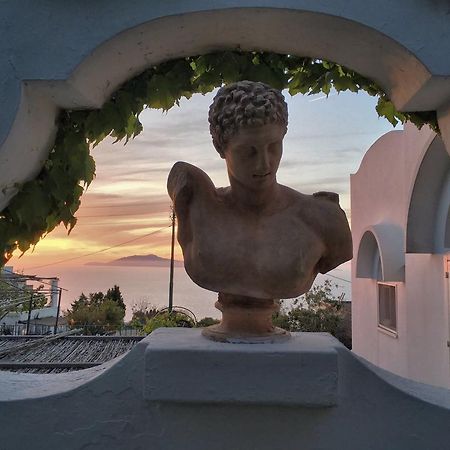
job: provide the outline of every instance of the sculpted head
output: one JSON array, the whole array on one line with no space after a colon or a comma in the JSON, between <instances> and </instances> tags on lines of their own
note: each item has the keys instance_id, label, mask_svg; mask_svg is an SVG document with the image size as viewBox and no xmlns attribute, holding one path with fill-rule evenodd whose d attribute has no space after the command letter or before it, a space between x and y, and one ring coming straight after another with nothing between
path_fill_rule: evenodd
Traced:
<instances>
[{"instance_id":1,"label":"sculpted head","mask_svg":"<svg viewBox=\"0 0 450 450\"><path fill-rule=\"evenodd\" d=\"M261 82L243 81L227 85L219 89L209 109L209 117L210 131L214 145L219 154L224 158L224 151L229 140L243 128L250 127L256 127L268 124L278 124L286 133L288 122L287 105L281 92Z\"/></svg>"}]
</instances>

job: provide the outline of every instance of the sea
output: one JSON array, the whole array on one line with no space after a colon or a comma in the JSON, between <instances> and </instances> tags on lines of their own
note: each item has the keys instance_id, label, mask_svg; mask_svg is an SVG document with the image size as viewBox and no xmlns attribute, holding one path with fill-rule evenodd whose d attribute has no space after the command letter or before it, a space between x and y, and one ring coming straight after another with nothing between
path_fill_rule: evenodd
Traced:
<instances>
[{"instance_id":1,"label":"sea","mask_svg":"<svg viewBox=\"0 0 450 450\"><path fill-rule=\"evenodd\" d=\"M63 288L61 302L61 310L67 310L71 304L75 300L83 293L87 295L92 292L105 291L115 285L119 286L127 306L125 320L131 319L133 307L140 307L144 306L161 308L168 306L169 278L169 267L161 267L139 266L135 267L123 266L97 266L86 265L77 267L65 266L33 270L34 275L45 277L59 277L59 287ZM221 318L221 313L214 306L217 299L217 293L206 290L195 284L186 273L184 267L175 267L174 271L173 294L173 305L190 309L198 320L204 317ZM330 278L331 283L339 285L332 288L335 295L345 293L345 300L350 300L351 291L349 282L344 282L336 278ZM350 280L350 275L345 268L333 275L343 279ZM327 276L318 275L315 283L322 283Z\"/></svg>"}]
</instances>

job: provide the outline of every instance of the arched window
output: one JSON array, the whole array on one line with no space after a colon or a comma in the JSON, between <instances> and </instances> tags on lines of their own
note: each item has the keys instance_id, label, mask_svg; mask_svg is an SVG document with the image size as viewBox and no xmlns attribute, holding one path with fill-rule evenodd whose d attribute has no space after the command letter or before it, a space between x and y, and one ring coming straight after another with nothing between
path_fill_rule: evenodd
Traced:
<instances>
[{"instance_id":1,"label":"arched window","mask_svg":"<svg viewBox=\"0 0 450 450\"><path fill-rule=\"evenodd\" d=\"M405 259L404 242L404 233L400 226L392 223L380 223L374 225L364 232L360 242L357 254L356 273L356 278L368 278L385 282L404 282Z\"/></svg>"},{"instance_id":2,"label":"arched window","mask_svg":"<svg viewBox=\"0 0 450 450\"><path fill-rule=\"evenodd\" d=\"M382 269L380 253L376 239L374 235L371 231L366 231L361 240L357 256L356 278L368 278L382 281Z\"/></svg>"}]
</instances>

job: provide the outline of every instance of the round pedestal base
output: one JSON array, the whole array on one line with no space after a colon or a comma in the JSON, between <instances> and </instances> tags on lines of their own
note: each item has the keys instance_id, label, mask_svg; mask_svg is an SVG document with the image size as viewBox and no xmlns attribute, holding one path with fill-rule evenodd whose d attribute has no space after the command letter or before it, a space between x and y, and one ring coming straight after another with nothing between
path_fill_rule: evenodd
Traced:
<instances>
[{"instance_id":1,"label":"round pedestal base","mask_svg":"<svg viewBox=\"0 0 450 450\"><path fill-rule=\"evenodd\" d=\"M290 333L280 328L272 326L272 317L273 313L279 310L279 304L272 299L260 299L251 297L241 296L231 294L219 293L219 298L215 305L222 313L222 321L218 324L203 329L202 335L211 340L230 343L278 343L286 341L290 339Z\"/></svg>"},{"instance_id":2,"label":"round pedestal base","mask_svg":"<svg viewBox=\"0 0 450 450\"><path fill-rule=\"evenodd\" d=\"M236 344L240 343L255 344L261 344L280 343L289 340L291 336L289 332L278 327L274 327L273 332L269 333L266 335L255 335L240 333L234 333L227 331L225 331L220 328L220 324L218 324L202 329L202 335L207 338L219 342L231 343Z\"/></svg>"}]
</instances>

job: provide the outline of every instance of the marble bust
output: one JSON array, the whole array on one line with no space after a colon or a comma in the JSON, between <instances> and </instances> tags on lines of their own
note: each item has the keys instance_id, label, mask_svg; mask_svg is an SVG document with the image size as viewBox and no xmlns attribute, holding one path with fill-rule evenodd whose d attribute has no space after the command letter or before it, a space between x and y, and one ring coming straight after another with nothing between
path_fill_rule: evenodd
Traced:
<instances>
[{"instance_id":1,"label":"marble bust","mask_svg":"<svg viewBox=\"0 0 450 450\"><path fill-rule=\"evenodd\" d=\"M219 293L218 307L223 313L222 322L204 333L210 338L223 341L254 339L273 341L276 336L287 336L285 331L272 327L271 316L277 306L276 299L297 297L309 290L317 274L329 271L352 257L351 235L344 211L340 208L338 194L321 191L312 195L303 194L278 183L276 175L283 151L283 139L287 131L288 118L287 107L282 93L260 82L243 81L220 88L209 110L210 130L215 148L226 163L230 186L217 188L205 172L187 162L176 162L168 176L168 189L178 220L178 240L182 248L186 271L193 281L203 288Z\"/></svg>"}]
</instances>

